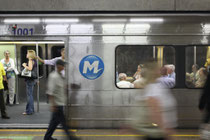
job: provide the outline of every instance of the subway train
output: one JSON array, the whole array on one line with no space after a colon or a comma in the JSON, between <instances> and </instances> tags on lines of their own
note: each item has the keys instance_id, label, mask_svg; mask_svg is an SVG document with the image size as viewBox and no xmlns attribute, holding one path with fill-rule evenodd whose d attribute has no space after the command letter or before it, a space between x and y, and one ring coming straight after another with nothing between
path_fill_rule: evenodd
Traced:
<instances>
[{"instance_id":1,"label":"subway train","mask_svg":"<svg viewBox=\"0 0 210 140\"><path fill-rule=\"evenodd\" d=\"M210 19L209 14L163 14L165 13L154 14L150 13L146 14L90 14L86 14L36 14L32 15L28 14L8 14L0 15L0 48L2 55L4 50L12 49L16 63L17 69L21 71L21 64L26 61L26 50L33 49L42 59L50 59L60 56L60 50L65 47L65 58L67 63L65 71L66 77L68 99L68 104L65 111L69 124L74 128L119 128L131 120L131 112L133 108L138 107L135 103L135 97L142 93L144 89L126 88L125 89L117 87L118 77L118 73L125 73L131 79L139 64L144 64L148 59L152 58L161 60L161 65L172 64L175 66L176 80L176 86L170 90L177 100L178 122L178 128L197 128L201 122L202 114L198 109L198 101L203 87L189 86L186 74L192 72L192 65L197 64L199 68L208 67L208 58L210 58L209 36L210 30ZM16 75L16 104L12 107L7 107L8 113L12 115L10 120L0 120L0 127L31 127L35 128L46 127L50 118L48 108L46 89L47 78L50 72L54 69L53 66L49 66L39 63L39 78L34 95L36 106L36 111L35 115L29 117L21 115L26 99L24 79ZM20 110L14 108L23 106Z\"/></svg>"}]
</instances>

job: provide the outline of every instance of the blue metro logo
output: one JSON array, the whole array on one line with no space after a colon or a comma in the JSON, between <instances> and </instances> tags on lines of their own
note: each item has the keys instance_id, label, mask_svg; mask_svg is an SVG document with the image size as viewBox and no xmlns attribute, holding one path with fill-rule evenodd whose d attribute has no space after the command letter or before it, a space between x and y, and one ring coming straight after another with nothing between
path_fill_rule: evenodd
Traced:
<instances>
[{"instance_id":1,"label":"blue metro logo","mask_svg":"<svg viewBox=\"0 0 210 140\"><path fill-rule=\"evenodd\" d=\"M81 60L79 67L79 68L81 75L82 75L86 78L90 80L93 80L98 78L99 77L100 77L104 70L104 64L103 62L98 56L94 55L89 55L85 57Z\"/></svg>"}]
</instances>

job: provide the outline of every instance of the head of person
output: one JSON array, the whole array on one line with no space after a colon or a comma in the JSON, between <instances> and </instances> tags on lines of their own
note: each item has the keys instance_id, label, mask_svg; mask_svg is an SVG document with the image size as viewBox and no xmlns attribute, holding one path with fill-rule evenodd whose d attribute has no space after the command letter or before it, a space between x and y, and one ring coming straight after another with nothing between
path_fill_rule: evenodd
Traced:
<instances>
[{"instance_id":1,"label":"head of person","mask_svg":"<svg viewBox=\"0 0 210 140\"><path fill-rule=\"evenodd\" d=\"M61 51L61 55L62 59L65 59L65 48L62 48Z\"/></svg>"},{"instance_id":2,"label":"head of person","mask_svg":"<svg viewBox=\"0 0 210 140\"><path fill-rule=\"evenodd\" d=\"M5 52L4 50L4 55L7 60L10 56L10 53L7 49Z\"/></svg>"},{"instance_id":3,"label":"head of person","mask_svg":"<svg viewBox=\"0 0 210 140\"><path fill-rule=\"evenodd\" d=\"M140 72L141 71L141 67L142 66L138 65L137 70L138 71Z\"/></svg>"},{"instance_id":4,"label":"head of person","mask_svg":"<svg viewBox=\"0 0 210 140\"><path fill-rule=\"evenodd\" d=\"M175 66L171 64L172 65L166 65L167 69L167 73L169 74L172 74L175 70Z\"/></svg>"},{"instance_id":5,"label":"head of person","mask_svg":"<svg viewBox=\"0 0 210 140\"><path fill-rule=\"evenodd\" d=\"M33 50L28 50L27 52L27 56L25 56L29 59L35 59L36 57L36 52Z\"/></svg>"},{"instance_id":6,"label":"head of person","mask_svg":"<svg viewBox=\"0 0 210 140\"><path fill-rule=\"evenodd\" d=\"M160 76L160 68L159 64L155 61L153 60L148 61L146 64L145 62L144 69L144 77L146 81L146 84L152 83L156 82L157 78L161 77Z\"/></svg>"},{"instance_id":7,"label":"head of person","mask_svg":"<svg viewBox=\"0 0 210 140\"><path fill-rule=\"evenodd\" d=\"M60 71L64 70L65 66L65 62L63 60L59 59L56 61L56 67L58 72L62 72Z\"/></svg>"},{"instance_id":8,"label":"head of person","mask_svg":"<svg viewBox=\"0 0 210 140\"><path fill-rule=\"evenodd\" d=\"M168 72L167 74L167 68L164 66L160 68L160 72L161 76L167 76Z\"/></svg>"},{"instance_id":9,"label":"head of person","mask_svg":"<svg viewBox=\"0 0 210 140\"><path fill-rule=\"evenodd\" d=\"M125 73L120 73L119 76L119 80L121 81L126 80L127 76Z\"/></svg>"},{"instance_id":10,"label":"head of person","mask_svg":"<svg viewBox=\"0 0 210 140\"><path fill-rule=\"evenodd\" d=\"M197 72L199 67L197 66L199 65L195 64L193 65L192 66L192 72Z\"/></svg>"}]
</instances>

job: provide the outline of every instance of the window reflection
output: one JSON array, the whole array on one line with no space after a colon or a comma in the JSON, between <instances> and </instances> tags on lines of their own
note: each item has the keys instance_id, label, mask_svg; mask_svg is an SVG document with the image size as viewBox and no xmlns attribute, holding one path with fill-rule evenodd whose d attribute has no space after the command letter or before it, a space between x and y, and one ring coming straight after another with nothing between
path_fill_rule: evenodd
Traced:
<instances>
[{"instance_id":1,"label":"window reflection","mask_svg":"<svg viewBox=\"0 0 210 140\"><path fill-rule=\"evenodd\" d=\"M186 86L189 88L203 88L205 84L207 77L208 72L207 71L210 65L209 61L210 59L210 48L206 46L207 47L202 47L196 46L194 47L187 47L186 50Z\"/></svg>"},{"instance_id":2,"label":"window reflection","mask_svg":"<svg viewBox=\"0 0 210 140\"><path fill-rule=\"evenodd\" d=\"M146 82L144 78L146 70L144 66L146 62L152 59L158 60L160 66L164 67L165 72L163 72L163 76L158 80L167 86L167 87L171 88L175 86L175 80L176 76L175 71L175 51L173 47L167 46L148 46L125 45L121 46L116 47L116 84L118 88L144 88Z\"/></svg>"}]
</instances>

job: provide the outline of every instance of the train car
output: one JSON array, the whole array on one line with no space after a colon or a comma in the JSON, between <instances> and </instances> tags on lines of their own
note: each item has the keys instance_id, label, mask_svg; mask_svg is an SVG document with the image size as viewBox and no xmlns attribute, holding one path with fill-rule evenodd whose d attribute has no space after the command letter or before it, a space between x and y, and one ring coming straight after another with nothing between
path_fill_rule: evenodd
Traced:
<instances>
[{"instance_id":1,"label":"train car","mask_svg":"<svg viewBox=\"0 0 210 140\"><path fill-rule=\"evenodd\" d=\"M66 115L71 126L75 128L118 128L131 119L131 109L138 107L135 103L135 97L143 93L143 89L127 88L120 88L117 86L118 78L118 74L123 72L127 74L128 80L132 81L138 65L143 64L149 59L152 58L161 60L161 65L172 64L175 66L176 80L176 86L171 90L177 101L178 119L178 124L180 128L194 128L198 127L201 121L201 114L198 109L198 102L200 94L202 90L202 86L198 86L194 83L189 81L189 75L192 71L192 65L197 64L200 68L209 66L208 59L210 56L209 38L210 28L210 19L208 14L95 14L63 14L65 15L57 14L53 15L47 14L38 14L34 15L24 14L19 15L8 14L4 15L0 15L0 50L2 54L4 50L11 49L14 53L16 61L17 69L21 71L21 64L26 61L25 54L28 49L34 49L39 56L44 59L50 59L60 55L60 49L65 47L67 64L66 69L66 78L68 98L68 104L66 108ZM30 127L35 128L46 127L50 118L48 109L47 98L45 93L48 74L53 70L53 67L47 66L39 63L39 77L34 96L36 105L36 114L29 116L24 116L21 114L25 107L26 97L24 80L16 75L16 103L20 104L11 107L7 107L8 114L11 116L11 120L0 120L0 127Z\"/></svg>"}]
</instances>

